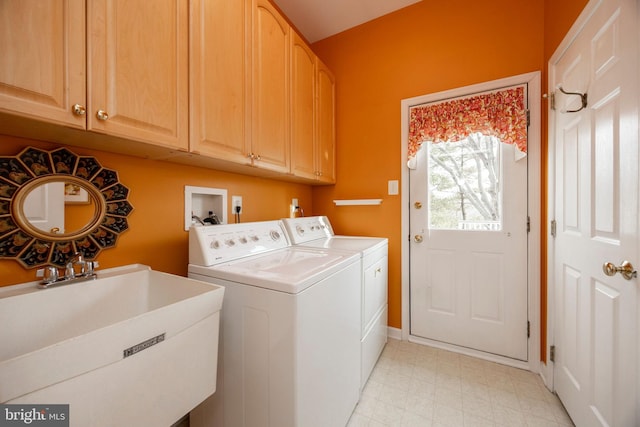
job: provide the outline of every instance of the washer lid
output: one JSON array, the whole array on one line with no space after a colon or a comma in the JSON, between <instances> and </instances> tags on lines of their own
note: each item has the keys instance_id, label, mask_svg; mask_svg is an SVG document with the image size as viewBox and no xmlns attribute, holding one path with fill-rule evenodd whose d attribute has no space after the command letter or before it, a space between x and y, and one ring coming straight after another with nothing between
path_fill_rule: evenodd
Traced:
<instances>
[{"instance_id":1,"label":"washer lid","mask_svg":"<svg viewBox=\"0 0 640 427\"><path fill-rule=\"evenodd\" d=\"M347 266L359 260L359 255L355 253L334 251L304 247L289 247L285 249L270 252L208 267L193 265L189 265L189 272L205 276L273 290L292 294L296 294L324 279Z\"/></svg>"},{"instance_id":2,"label":"washer lid","mask_svg":"<svg viewBox=\"0 0 640 427\"><path fill-rule=\"evenodd\" d=\"M332 236L332 237L306 242L296 247L307 247L322 248L359 253L363 255L371 251L388 244L388 239L384 238L351 236Z\"/></svg>"}]
</instances>

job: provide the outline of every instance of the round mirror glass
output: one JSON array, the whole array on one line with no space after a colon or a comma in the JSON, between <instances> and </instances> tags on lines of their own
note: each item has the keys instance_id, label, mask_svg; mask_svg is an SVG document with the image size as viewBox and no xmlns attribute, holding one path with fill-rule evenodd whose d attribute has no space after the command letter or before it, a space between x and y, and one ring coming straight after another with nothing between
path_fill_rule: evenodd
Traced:
<instances>
[{"instance_id":1,"label":"round mirror glass","mask_svg":"<svg viewBox=\"0 0 640 427\"><path fill-rule=\"evenodd\" d=\"M16 200L20 205L21 210L18 222L26 228L32 228L32 233L39 233L52 238L57 238L69 236L77 236L95 227L102 219L105 213L104 206L98 203L100 195L94 187L70 178L51 176L35 179L32 184L22 189L24 196L16 195Z\"/></svg>"}]
</instances>

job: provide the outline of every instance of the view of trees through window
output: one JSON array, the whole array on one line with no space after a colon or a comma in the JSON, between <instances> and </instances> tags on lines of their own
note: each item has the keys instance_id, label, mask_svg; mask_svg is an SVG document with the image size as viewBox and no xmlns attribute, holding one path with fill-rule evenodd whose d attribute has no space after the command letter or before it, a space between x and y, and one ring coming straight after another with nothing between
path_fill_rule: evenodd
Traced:
<instances>
[{"instance_id":1,"label":"view of trees through window","mask_svg":"<svg viewBox=\"0 0 640 427\"><path fill-rule=\"evenodd\" d=\"M463 140L456 142L429 143L429 215L430 229L486 230L497 231L501 230L501 170L500 151L501 141L495 137L474 133Z\"/></svg>"}]
</instances>

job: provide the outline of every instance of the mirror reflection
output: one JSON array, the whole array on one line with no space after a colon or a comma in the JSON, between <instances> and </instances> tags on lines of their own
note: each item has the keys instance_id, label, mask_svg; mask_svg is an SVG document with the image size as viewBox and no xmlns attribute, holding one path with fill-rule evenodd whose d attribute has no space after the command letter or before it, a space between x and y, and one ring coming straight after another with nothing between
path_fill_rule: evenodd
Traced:
<instances>
[{"instance_id":1,"label":"mirror reflection","mask_svg":"<svg viewBox=\"0 0 640 427\"><path fill-rule=\"evenodd\" d=\"M87 189L79 184L59 180L38 185L31 190L25 198L23 205L24 214L30 225L45 233L56 234L75 234L87 227L95 216L97 207Z\"/></svg>"}]
</instances>

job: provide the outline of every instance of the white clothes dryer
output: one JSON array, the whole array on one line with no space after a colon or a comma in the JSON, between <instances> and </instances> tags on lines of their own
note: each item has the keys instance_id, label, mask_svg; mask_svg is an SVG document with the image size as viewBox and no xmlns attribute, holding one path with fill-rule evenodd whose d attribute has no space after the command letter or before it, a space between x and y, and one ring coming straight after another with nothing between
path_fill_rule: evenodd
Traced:
<instances>
[{"instance_id":1,"label":"white clothes dryer","mask_svg":"<svg viewBox=\"0 0 640 427\"><path fill-rule=\"evenodd\" d=\"M291 427L297 426L342 427L346 425L359 399L360 377L360 274L359 257L352 253L290 246L281 220L250 223L191 227L189 237L189 277L225 286L225 298L221 312L220 347L217 392L191 412L191 426L251 427L256 426Z\"/></svg>"},{"instance_id":2,"label":"white clothes dryer","mask_svg":"<svg viewBox=\"0 0 640 427\"><path fill-rule=\"evenodd\" d=\"M326 216L315 216L283 219L290 242L297 247L306 247L351 252L359 255L361 266L361 355L362 359L361 368L361 387L364 387L387 341L388 301L388 238L335 235L329 220Z\"/></svg>"}]
</instances>

